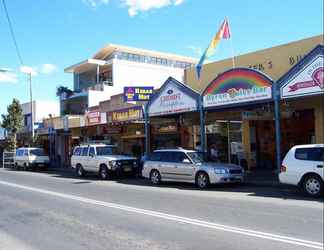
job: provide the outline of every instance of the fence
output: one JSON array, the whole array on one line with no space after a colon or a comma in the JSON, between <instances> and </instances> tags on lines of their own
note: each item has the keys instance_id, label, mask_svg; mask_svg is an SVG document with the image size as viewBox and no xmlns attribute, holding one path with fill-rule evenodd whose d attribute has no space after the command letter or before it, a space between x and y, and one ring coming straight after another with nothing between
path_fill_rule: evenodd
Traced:
<instances>
[{"instance_id":1,"label":"fence","mask_svg":"<svg viewBox=\"0 0 324 250\"><path fill-rule=\"evenodd\" d=\"M14 166L14 158L15 152L10 152L4 151L2 157L2 168L9 168Z\"/></svg>"}]
</instances>

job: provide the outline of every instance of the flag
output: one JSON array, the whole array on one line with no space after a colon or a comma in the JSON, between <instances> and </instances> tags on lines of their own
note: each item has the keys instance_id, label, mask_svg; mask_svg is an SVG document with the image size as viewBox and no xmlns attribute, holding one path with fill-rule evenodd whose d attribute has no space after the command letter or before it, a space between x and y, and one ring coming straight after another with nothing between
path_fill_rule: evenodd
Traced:
<instances>
[{"instance_id":1,"label":"flag","mask_svg":"<svg viewBox=\"0 0 324 250\"><path fill-rule=\"evenodd\" d=\"M229 24L227 20L227 18L225 18L220 28L216 34L211 41L209 45L204 52L196 66L196 74L198 79L200 79L200 75L203 63L204 63L204 61L214 54L216 46L217 46L221 39L229 39L230 37L230 33Z\"/></svg>"}]
</instances>

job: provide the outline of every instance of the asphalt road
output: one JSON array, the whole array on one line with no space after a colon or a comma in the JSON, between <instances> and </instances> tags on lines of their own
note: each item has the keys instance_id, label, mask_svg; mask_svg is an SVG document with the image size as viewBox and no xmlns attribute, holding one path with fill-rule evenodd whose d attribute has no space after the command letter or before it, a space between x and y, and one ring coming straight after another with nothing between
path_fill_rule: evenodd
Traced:
<instances>
[{"instance_id":1,"label":"asphalt road","mask_svg":"<svg viewBox=\"0 0 324 250\"><path fill-rule=\"evenodd\" d=\"M68 173L40 173L5 170L0 169L0 249L145 249L323 249L323 199L311 199L301 196L295 189L248 186L215 186L205 191L201 191L189 184L163 184L159 187L151 186L147 181L140 179L124 179L109 181L102 181L93 176L79 179Z\"/></svg>"}]
</instances>

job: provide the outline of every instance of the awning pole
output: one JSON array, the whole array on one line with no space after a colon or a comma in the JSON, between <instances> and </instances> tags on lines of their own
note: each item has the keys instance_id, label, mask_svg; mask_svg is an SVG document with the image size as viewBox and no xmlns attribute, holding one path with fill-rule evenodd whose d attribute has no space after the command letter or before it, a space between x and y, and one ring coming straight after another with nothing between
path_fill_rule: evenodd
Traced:
<instances>
[{"instance_id":1,"label":"awning pole","mask_svg":"<svg viewBox=\"0 0 324 250\"><path fill-rule=\"evenodd\" d=\"M201 97L199 98L199 102L200 120L200 137L201 149L203 153L207 152L206 148L205 135L205 112L203 106L203 97Z\"/></svg>"},{"instance_id":2,"label":"awning pole","mask_svg":"<svg viewBox=\"0 0 324 250\"><path fill-rule=\"evenodd\" d=\"M147 105L145 105L144 110L145 126L145 156L148 156L150 151L150 138L149 133L150 135L149 130L149 118Z\"/></svg>"},{"instance_id":3,"label":"awning pole","mask_svg":"<svg viewBox=\"0 0 324 250\"><path fill-rule=\"evenodd\" d=\"M275 131L276 149L276 162L278 174L280 172L281 164L281 140L280 121L280 92L277 88L275 84L274 87L274 99L275 117Z\"/></svg>"}]
</instances>

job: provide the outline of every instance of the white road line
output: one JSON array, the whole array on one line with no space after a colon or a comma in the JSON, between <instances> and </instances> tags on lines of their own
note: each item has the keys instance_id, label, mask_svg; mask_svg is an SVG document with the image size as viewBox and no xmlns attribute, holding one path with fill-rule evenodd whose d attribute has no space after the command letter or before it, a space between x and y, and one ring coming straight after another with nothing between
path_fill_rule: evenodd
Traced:
<instances>
[{"instance_id":1,"label":"white road line","mask_svg":"<svg viewBox=\"0 0 324 250\"><path fill-rule=\"evenodd\" d=\"M147 215L164 219L198 226L208 228L229 232L235 233L252 237L265 239L282 242L290 244L303 246L316 249L324 249L324 243L300 239L291 237L268 233L235 227L214 223L209 222L201 220L188 218L160 212L132 207L119 204L101 201L78 196L61 193L22 185L4 181L0 181L0 184L30 191L49 195L67 199L73 200L90 204L102 206L121 210L129 212Z\"/></svg>"}]
</instances>

